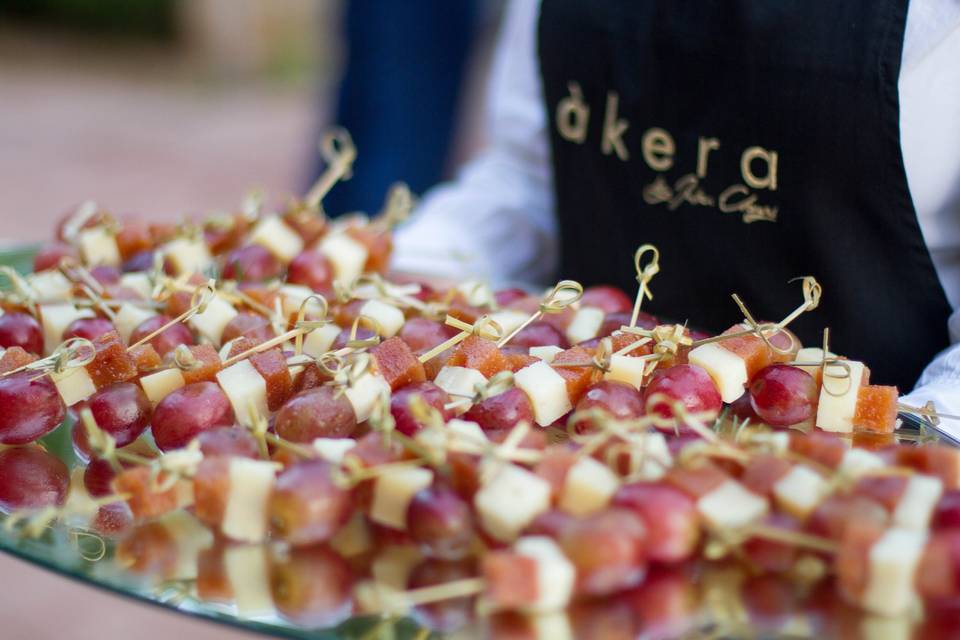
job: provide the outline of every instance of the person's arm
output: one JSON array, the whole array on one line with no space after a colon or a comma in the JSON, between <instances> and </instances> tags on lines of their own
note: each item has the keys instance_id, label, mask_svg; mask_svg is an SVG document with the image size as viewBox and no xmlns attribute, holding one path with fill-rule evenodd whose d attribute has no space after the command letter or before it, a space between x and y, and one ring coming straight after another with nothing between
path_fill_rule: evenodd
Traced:
<instances>
[{"instance_id":1,"label":"person's arm","mask_svg":"<svg viewBox=\"0 0 960 640\"><path fill-rule=\"evenodd\" d=\"M909 393L901 398L901 403L915 407L922 407L929 401L933 402L937 411L944 414L960 415L960 344L956 344L960 337L960 311L952 313L949 322L951 339L955 344L943 351L927 366L914 389ZM960 421L951 419L942 419L941 427L960 439Z\"/></svg>"},{"instance_id":2,"label":"person's arm","mask_svg":"<svg viewBox=\"0 0 960 640\"><path fill-rule=\"evenodd\" d=\"M498 42L490 86L491 145L465 167L454 181L438 186L428 192L409 222L396 231L394 267L396 271L452 278L484 278L499 282L515 280L536 281L547 279L557 266L556 224L553 212L552 178L540 75L537 67L536 40L539 0L512 0Z\"/></svg>"},{"instance_id":3,"label":"person's arm","mask_svg":"<svg viewBox=\"0 0 960 640\"><path fill-rule=\"evenodd\" d=\"M920 224L940 280L954 309L960 309L960 226L956 223L960 212L960 156L954 142L960 134L960 119L957 115L960 104L960 71L955 63L960 53L960 6L950 0L917 0L909 5L900 80L901 140L905 170ZM950 336L954 345L941 353L928 365L915 388L902 398L903 403L917 408L932 400L938 412L960 415L960 343L960 312L955 312L949 320ZM940 426L960 438L960 421L943 419Z\"/></svg>"}]
</instances>

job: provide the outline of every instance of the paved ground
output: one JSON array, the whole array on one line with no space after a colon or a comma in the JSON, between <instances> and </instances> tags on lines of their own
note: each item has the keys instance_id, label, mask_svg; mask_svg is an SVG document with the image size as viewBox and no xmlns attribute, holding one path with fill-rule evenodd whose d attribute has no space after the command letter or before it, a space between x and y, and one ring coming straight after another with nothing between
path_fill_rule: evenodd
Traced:
<instances>
[{"instance_id":1,"label":"paved ground","mask_svg":"<svg viewBox=\"0 0 960 640\"><path fill-rule=\"evenodd\" d=\"M257 82L214 82L200 76L177 53L160 49L79 46L52 38L29 39L0 31L0 239L41 239L48 235L54 221L74 203L91 197L117 213L135 212L154 217L176 217L185 212L234 206L248 188L256 186L287 193L301 184L303 159L308 152L315 129L313 88Z\"/></svg>"}]
</instances>

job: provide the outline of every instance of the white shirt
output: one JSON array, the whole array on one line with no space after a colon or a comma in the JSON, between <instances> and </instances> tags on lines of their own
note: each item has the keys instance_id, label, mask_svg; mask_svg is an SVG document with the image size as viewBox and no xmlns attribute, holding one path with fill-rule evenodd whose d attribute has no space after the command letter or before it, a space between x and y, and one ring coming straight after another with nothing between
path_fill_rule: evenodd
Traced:
<instances>
[{"instance_id":1,"label":"white shirt","mask_svg":"<svg viewBox=\"0 0 960 640\"><path fill-rule=\"evenodd\" d=\"M430 190L413 219L397 232L395 266L398 270L457 278L482 277L495 282L520 281L542 282L554 271L558 261L558 232L553 207L553 181L546 116L536 49L540 0L512 0L501 30L489 90L490 145L463 169L456 180ZM960 341L960 165L960 0L912 0L909 5L899 82L901 115L901 144L908 183L923 234L954 312L949 321L952 342ZM933 399L940 411L960 415L960 344L943 351L926 369L917 386L902 402L918 406ZM944 421L944 425L960 436L960 421Z\"/></svg>"}]
</instances>

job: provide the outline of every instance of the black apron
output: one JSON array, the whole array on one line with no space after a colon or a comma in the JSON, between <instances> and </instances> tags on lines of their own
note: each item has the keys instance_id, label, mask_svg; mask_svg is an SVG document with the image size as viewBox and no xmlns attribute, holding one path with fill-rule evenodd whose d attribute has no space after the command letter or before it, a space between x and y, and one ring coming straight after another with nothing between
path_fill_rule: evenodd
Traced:
<instances>
[{"instance_id":1,"label":"black apron","mask_svg":"<svg viewBox=\"0 0 960 640\"><path fill-rule=\"evenodd\" d=\"M830 327L834 351L869 364L875 382L910 389L928 361L949 344L946 321L951 310L924 243L907 185L900 148L898 82L907 0L699 0L543 0L539 31L539 52L550 132L561 239L561 273L586 285L607 282L636 291L631 255L641 243L654 243L661 251L661 271L650 284L655 298L643 308L718 332L743 319L729 295L737 292L758 319L778 320L802 302L801 287L793 278L813 274L824 287L820 307L791 325L807 346L820 345L823 327Z\"/></svg>"}]
</instances>

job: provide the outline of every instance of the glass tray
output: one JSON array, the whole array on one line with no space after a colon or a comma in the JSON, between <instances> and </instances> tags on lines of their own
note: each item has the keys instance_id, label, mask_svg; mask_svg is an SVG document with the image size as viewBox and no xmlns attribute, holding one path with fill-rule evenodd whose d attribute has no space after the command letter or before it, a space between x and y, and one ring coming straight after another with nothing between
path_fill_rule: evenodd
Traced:
<instances>
[{"instance_id":1,"label":"glass tray","mask_svg":"<svg viewBox=\"0 0 960 640\"><path fill-rule=\"evenodd\" d=\"M828 583L811 592L795 581L751 575L720 562L671 570L657 570L636 590L603 600L575 605L565 614L562 629L584 638L789 638L848 637L849 629L858 629L862 637L872 637L912 623L868 616L843 605ZM192 520L191 526L166 528L179 534L158 541L146 526L132 529L115 538L100 535L85 527L58 522L32 537L5 526L9 517L0 514L0 550L54 572L120 595L192 616L270 636L308 639L417 639L447 637L429 630L413 618L341 615L335 622L314 626L298 624L298 617L269 610L244 612L231 600L202 601L196 592L197 564L191 553L212 542L212 535L190 516L183 513L179 517ZM70 436L69 420L41 440L43 446L73 470L82 464L75 455ZM482 619L448 636L458 638L491 637L521 621ZM896 436L901 442L937 441L939 434L926 424L914 419L904 421ZM0 251L0 262L25 271L30 267L32 248ZM176 570L164 565L163 573L139 566L168 553L178 554ZM265 559L283 558L289 551L279 544L262 545ZM540 635L510 635L551 640L566 636L541 628ZM268 582L259 586L269 595L272 586Z\"/></svg>"}]
</instances>

